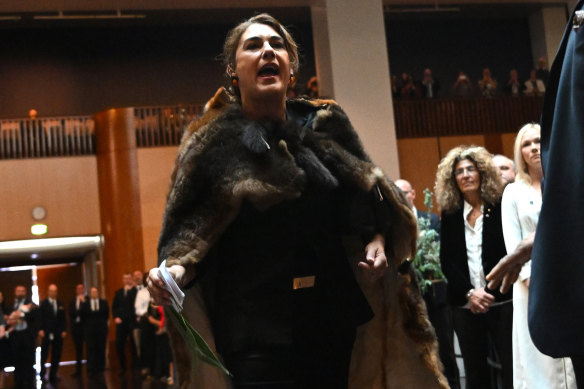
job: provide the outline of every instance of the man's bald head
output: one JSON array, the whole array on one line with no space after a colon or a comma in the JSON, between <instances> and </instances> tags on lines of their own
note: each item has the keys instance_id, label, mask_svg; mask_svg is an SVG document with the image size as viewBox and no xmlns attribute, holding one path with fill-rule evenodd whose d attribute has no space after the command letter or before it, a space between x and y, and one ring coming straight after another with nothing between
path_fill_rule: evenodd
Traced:
<instances>
[{"instance_id":1,"label":"man's bald head","mask_svg":"<svg viewBox=\"0 0 584 389\"><path fill-rule=\"evenodd\" d=\"M397 187L401 189L405 196L408 202L412 207L414 206L414 202L416 195L415 191L407 180L401 179L399 179L394 182Z\"/></svg>"}]
</instances>

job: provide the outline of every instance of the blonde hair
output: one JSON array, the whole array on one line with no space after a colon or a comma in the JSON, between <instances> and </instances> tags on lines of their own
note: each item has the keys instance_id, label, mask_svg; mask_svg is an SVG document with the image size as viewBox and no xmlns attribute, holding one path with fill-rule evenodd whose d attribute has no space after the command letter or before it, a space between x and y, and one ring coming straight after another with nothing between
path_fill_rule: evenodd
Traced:
<instances>
[{"instance_id":1,"label":"blonde hair","mask_svg":"<svg viewBox=\"0 0 584 389\"><path fill-rule=\"evenodd\" d=\"M468 146L464 145L453 148L439 163L436 175L435 188L437 202L442 211L449 213L454 212L462 207L463 201L463 196L457 184L454 172L455 167L461 160L468 160L472 162L478 170L480 178L480 196L484 203L495 204L499 202L502 192L502 185L499 178L498 172L492 161L492 156L484 147L478 146Z\"/></svg>"},{"instance_id":2,"label":"blonde hair","mask_svg":"<svg viewBox=\"0 0 584 389\"><path fill-rule=\"evenodd\" d=\"M529 184L533 183L532 182L529 173L528 167L523 157L522 152L522 143L524 134L529 130L535 129L541 134L540 125L535 123L528 123L521 128L518 133L515 139L514 148L514 160L516 168L516 179L521 180Z\"/></svg>"}]
</instances>

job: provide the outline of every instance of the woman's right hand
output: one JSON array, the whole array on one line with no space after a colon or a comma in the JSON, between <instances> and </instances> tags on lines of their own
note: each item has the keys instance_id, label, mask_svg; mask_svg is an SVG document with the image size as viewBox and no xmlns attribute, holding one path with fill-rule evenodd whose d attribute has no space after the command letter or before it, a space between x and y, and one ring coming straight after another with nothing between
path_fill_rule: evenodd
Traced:
<instances>
[{"instance_id":1,"label":"woman's right hand","mask_svg":"<svg viewBox=\"0 0 584 389\"><path fill-rule=\"evenodd\" d=\"M472 313L486 313L491 305L494 301L494 296L486 292L483 287L479 289L475 289L469 299L471 305L470 309Z\"/></svg>"},{"instance_id":2,"label":"woman's right hand","mask_svg":"<svg viewBox=\"0 0 584 389\"><path fill-rule=\"evenodd\" d=\"M170 293L165 289L163 280L159 277L158 268L154 268L149 271L147 286L150 293L151 297L156 305L171 305L171 300ZM189 282L194 277L187 277L187 272L184 266L180 265L173 265L167 268L168 272L175 281L179 287L181 287Z\"/></svg>"}]
</instances>

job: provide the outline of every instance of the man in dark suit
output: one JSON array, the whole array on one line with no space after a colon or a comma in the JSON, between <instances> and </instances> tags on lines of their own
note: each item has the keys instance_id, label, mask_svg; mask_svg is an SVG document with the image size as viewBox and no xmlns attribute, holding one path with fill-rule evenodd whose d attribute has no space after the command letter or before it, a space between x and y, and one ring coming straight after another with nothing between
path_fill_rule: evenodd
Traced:
<instances>
[{"instance_id":1,"label":"man in dark suit","mask_svg":"<svg viewBox=\"0 0 584 389\"><path fill-rule=\"evenodd\" d=\"M66 336L67 322L65 310L61 301L57 300L58 288L54 283L48 286L47 296L49 296L41 302L39 307L40 325L39 335L42 340L41 353L41 366L40 375L42 380L45 380L46 370L45 363L48 357L50 348L51 354L51 363L49 379L50 383L55 383L57 379L57 373L61 357L63 344L63 340Z\"/></svg>"},{"instance_id":2,"label":"man in dark suit","mask_svg":"<svg viewBox=\"0 0 584 389\"><path fill-rule=\"evenodd\" d=\"M76 352L76 367L75 371L72 375L76 377L80 375L82 366L84 340L83 327L84 326L82 313L84 305L87 299L85 292L84 284L78 284L76 287L76 297L71 300L68 311L72 338L73 340Z\"/></svg>"},{"instance_id":3,"label":"man in dark suit","mask_svg":"<svg viewBox=\"0 0 584 389\"><path fill-rule=\"evenodd\" d=\"M10 341L14 357L14 375L15 387L21 389L29 389L36 388L36 373L33 366L35 362L35 342L38 332L38 309L26 295L26 287L18 285L15 289L15 300L13 305L9 310L8 324L11 326Z\"/></svg>"},{"instance_id":4,"label":"man in dark suit","mask_svg":"<svg viewBox=\"0 0 584 389\"><path fill-rule=\"evenodd\" d=\"M446 283L436 283L430 290L423 295L426 305L429 319L435 329L439 345L439 352L440 358L444 366L444 373L452 389L456 389L460 388L460 383L458 367L456 363L454 348L454 331L452 321L452 312L450 307L447 303L446 294ZM417 219L425 218L430 221L430 229L435 230L439 235L440 231L440 220L437 214L417 210L414 204L416 193L409 182L407 180L399 179L394 182L403 192Z\"/></svg>"},{"instance_id":5,"label":"man in dark suit","mask_svg":"<svg viewBox=\"0 0 584 389\"><path fill-rule=\"evenodd\" d=\"M103 373L105 366L105 358L107 339L108 328L109 308L107 301L99 297L99 290L93 286L90 290L89 298L82 306L82 320L84 327L84 332L87 349L87 367L88 373L91 377L95 377Z\"/></svg>"},{"instance_id":6,"label":"man in dark suit","mask_svg":"<svg viewBox=\"0 0 584 389\"><path fill-rule=\"evenodd\" d=\"M125 373L127 367L126 360L126 345L129 338L131 349L133 367L137 367L137 353L133 337L133 330L137 324L134 305L137 292L131 273L127 273L123 275L123 287L116 291L113 302L112 309L112 313L116 326L116 338L115 340L117 353L120 363L120 375Z\"/></svg>"},{"instance_id":7,"label":"man in dark suit","mask_svg":"<svg viewBox=\"0 0 584 389\"><path fill-rule=\"evenodd\" d=\"M584 0L579 0L568 24L557 55L550 72L541 121L541 149L544 178L542 189L543 201L535 239L532 235L522 242L516 251L505 257L488 277L493 287L503 280L505 286L515 281L522 264L532 258L528 317L530 333L534 343L541 352L552 357L571 357L574 367L578 388L584 388L584 288L584 258L584 224L583 220L584 202L584 50Z\"/></svg>"},{"instance_id":8,"label":"man in dark suit","mask_svg":"<svg viewBox=\"0 0 584 389\"><path fill-rule=\"evenodd\" d=\"M414 201L416 197L416 192L408 181L403 179L399 179L395 181L395 185L400 188L407 200L411 207L413 212L417 219L425 218L430 220L430 228L434 230L439 234L440 232L440 220L437 214L421 211L416 208L414 204Z\"/></svg>"}]
</instances>

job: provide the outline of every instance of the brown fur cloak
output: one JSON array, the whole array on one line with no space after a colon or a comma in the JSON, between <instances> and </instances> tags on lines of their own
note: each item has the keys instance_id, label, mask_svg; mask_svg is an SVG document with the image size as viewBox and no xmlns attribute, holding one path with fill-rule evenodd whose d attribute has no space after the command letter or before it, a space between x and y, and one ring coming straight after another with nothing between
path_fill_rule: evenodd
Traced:
<instances>
[{"instance_id":1,"label":"brown fur cloak","mask_svg":"<svg viewBox=\"0 0 584 389\"><path fill-rule=\"evenodd\" d=\"M378 388L448 388L438 357L434 331L427 318L425 307L412 271L403 264L416 250L416 221L400 191L369 159L344 112L332 101L299 99L291 102L297 111L304 112L311 117L309 126L303 127L296 123L272 129L280 139L276 147L270 148L264 138L264 128L252 125L243 119L240 106L221 88L207 104L204 115L189 126L182 140L173 173L159 246L159 261L167 259L167 265L179 264L197 267L237 215L243 200L249 201L259 209L265 209L282 201L299 197L307 178L333 188L341 183L369 192L373 190L387 206L386 251L389 267L385 275L375 283L367 283L356 265L364 256L364 247L359 237L349 236L344 238L346 250L356 277L375 315L373 319L359 328L353 351L348 384L351 389ZM200 362L194 372L190 371L190 352L176 330L169 328L178 369L181 388L230 389L229 380L217 369ZM199 288L196 284L186 292L184 315L214 349L213 336ZM256 162L259 154L263 163Z\"/></svg>"}]
</instances>

